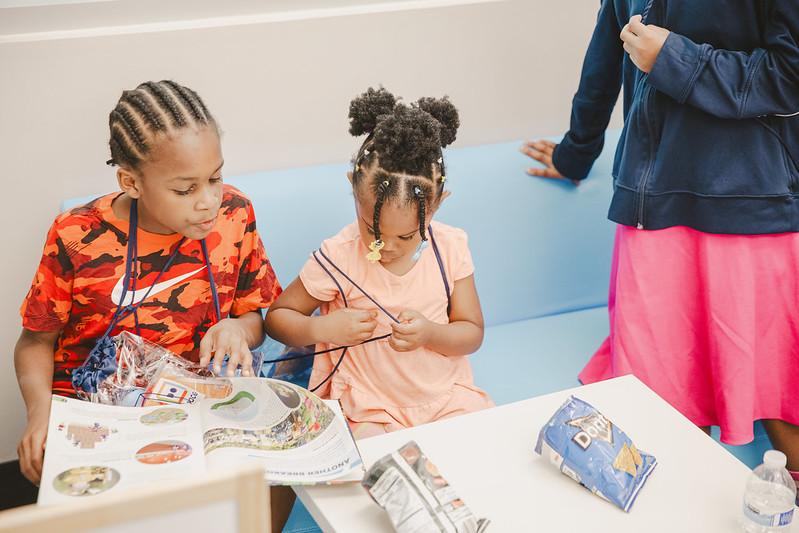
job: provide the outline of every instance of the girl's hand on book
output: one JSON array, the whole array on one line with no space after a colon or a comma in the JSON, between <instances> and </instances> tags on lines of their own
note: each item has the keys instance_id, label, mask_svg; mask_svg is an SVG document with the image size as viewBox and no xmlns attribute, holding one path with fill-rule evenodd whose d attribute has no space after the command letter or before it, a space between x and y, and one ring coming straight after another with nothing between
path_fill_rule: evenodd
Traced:
<instances>
[{"instance_id":1,"label":"girl's hand on book","mask_svg":"<svg viewBox=\"0 0 799 533\"><path fill-rule=\"evenodd\" d=\"M392 334L388 341L390 345L395 351L404 352L414 350L427 344L432 328L434 324L417 311L411 310L404 310L398 317L400 324L392 323Z\"/></svg>"},{"instance_id":2,"label":"girl's hand on book","mask_svg":"<svg viewBox=\"0 0 799 533\"><path fill-rule=\"evenodd\" d=\"M226 376L230 377L234 376L237 368L241 365L241 375L246 377L253 376L252 363L252 355L248 345L248 333L245 327L238 319L228 318L222 320L210 328L200 343L200 365L205 368L213 358L214 365L214 373L218 375L221 373L225 356L228 356Z\"/></svg>"}]
</instances>

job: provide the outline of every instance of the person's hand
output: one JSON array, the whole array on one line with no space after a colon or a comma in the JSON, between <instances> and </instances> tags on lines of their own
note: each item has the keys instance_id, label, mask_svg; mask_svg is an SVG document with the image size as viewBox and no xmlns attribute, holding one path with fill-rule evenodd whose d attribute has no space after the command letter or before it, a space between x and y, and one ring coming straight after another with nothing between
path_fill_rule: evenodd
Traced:
<instances>
[{"instance_id":1,"label":"person's hand","mask_svg":"<svg viewBox=\"0 0 799 533\"><path fill-rule=\"evenodd\" d=\"M38 486L41 480L43 462L49 419L49 409L45 409L42 413L30 415L24 432L17 449L21 473L34 484Z\"/></svg>"},{"instance_id":2,"label":"person's hand","mask_svg":"<svg viewBox=\"0 0 799 533\"><path fill-rule=\"evenodd\" d=\"M318 325L317 333L315 337L325 342L340 346L354 346L371 338L378 324L377 319L377 310L364 310L349 308L342 308L316 318Z\"/></svg>"},{"instance_id":3,"label":"person's hand","mask_svg":"<svg viewBox=\"0 0 799 533\"><path fill-rule=\"evenodd\" d=\"M563 176L555 167L552 160L553 153L557 144L548 140L538 140L536 141L528 141L522 146L521 151L533 159L543 164L545 168L535 167L528 168L527 172L529 175L553 179L570 181L575 185L579 184L579 180L571 180Z\"/></svg>"},{"instance_id":4,"label":"person's hand","mask_svg":"<svg viewBox=\"0 0 799 533\"><path fill-rule=\"evenodd\" d=\"M230 377L234 376L236 369L241 366L241 376L253 376L252 361L252 355L249 348L247 338L247 331L239 319L233 318L227 318L220 321L210 328L200 343L200 364L204 369L213 358L214 365L214 373L218 375L221 373L225 356L228 356L226 375Z\"/></svg>"},{"instance_id":5,"label":"person's hand","mask_svg":"<svg viewBox=\"0 0 799 533\"><path fill-rule=\"evenodd\" d=\"M664 44L670 33L667 29L654 25L643 25L641 14L631 17L629 23L625 25L620 34L624 49L629 55L633 63L642 71L647 73L651 71Z\"/></svg>"},{"instance_id":6,"label":"person's hand","mask_svg":"<svg viewBox=\"0 0 799 533\"><path fill-rule=\"evenodd\" d=\"M392 334L389 339L389 343L392 348L399 352L404 352L414 350L427 344L433 324L420 313L413 310L405 310L397 317L400 323L392 323Z\"/></svg>"}]
</instances>

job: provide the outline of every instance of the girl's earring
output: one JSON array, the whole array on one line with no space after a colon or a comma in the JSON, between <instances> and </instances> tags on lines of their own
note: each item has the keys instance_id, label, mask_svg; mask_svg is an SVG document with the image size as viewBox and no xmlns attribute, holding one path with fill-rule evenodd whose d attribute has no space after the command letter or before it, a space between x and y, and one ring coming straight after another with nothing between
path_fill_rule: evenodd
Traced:
<instances>
[{"instance_id":1,"label":"girl's earring","mask_svg":"<svg viewBox=\"0 0 799 533\"><path fill-rule=\"evenodd\" d=\"M380 252L384 246L384 242L378 239L372 242L369 246L370 252L366 256L367 260L373 263L379 261L381 258L381 254Z\"/></svg>"}]
</instances>

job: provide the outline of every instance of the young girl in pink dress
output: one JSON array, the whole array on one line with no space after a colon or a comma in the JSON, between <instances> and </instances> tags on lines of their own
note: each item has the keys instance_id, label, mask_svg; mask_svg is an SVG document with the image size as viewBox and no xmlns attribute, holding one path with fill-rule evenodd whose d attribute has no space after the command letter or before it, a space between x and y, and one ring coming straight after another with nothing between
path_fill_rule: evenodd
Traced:
<instances>
[{"instance_id":1,"label":"young girl in pink dress","mask_svg":"<svg viewBox=\"0 0 799 533\"><path fill-rule=\"evenodd\" d=\"M351 134L367 136L357 154L349 178L353 188L356 220L325 241L275 303L266 317L266 328L271 337L294 347L315 344L318 351L330 350L316 356L309 386L324 398L339 399L356 438L367 437L493 406L487 394L474 385L468 355L479 349L483 336L483 318L474 282L473 267L465 231L431 220L447 194L442 148L454 141L459 122L457 111L447 99L424 98L411 105L399 104L388 91L371 89L350 103ZM311 316L318 307L322 315Z\"/></svg>"}]
</instances>

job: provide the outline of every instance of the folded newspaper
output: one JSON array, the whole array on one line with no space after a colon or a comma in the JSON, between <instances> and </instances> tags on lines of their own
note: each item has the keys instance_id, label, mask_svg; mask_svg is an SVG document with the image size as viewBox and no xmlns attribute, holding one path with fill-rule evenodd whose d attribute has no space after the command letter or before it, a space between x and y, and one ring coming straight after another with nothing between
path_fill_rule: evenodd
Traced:
<instances>
[{"instance_id":1,"label":"folded newspaper","mask_svg":"<svg viewBox=\"0 0 799 533\"><path fill-rule=\"evenodd\" d=\"M372 497L387 513L397 533L427 533L436 532L459 533L483 533L490 522L486 519L477 519L440 473L435 465L425 456L416 443L411 441L397 451L380 459L369 469L362 483Z\"/></svg>"},{"instance_id":2,"label":"folded newspaper","mask_svg":"<svg viewBox=\"0 0 799 533\"><path fill-rule=\"evenodd\" d=\"M159 405L132 407L105 405L56 396L52 400L46 451L38 502L43 504L56 503L139 485L147 485L213 470L253 463L263 466L267 483L280 485L331 483L360 481L364 473L363 464L338 402L322 400L307 390L287 382L264 378L216 378L208 383L189 381L179 372L171 372L160 381ZM189 397L194 403L184 403Z\"/></svg>"}]
</instances>

